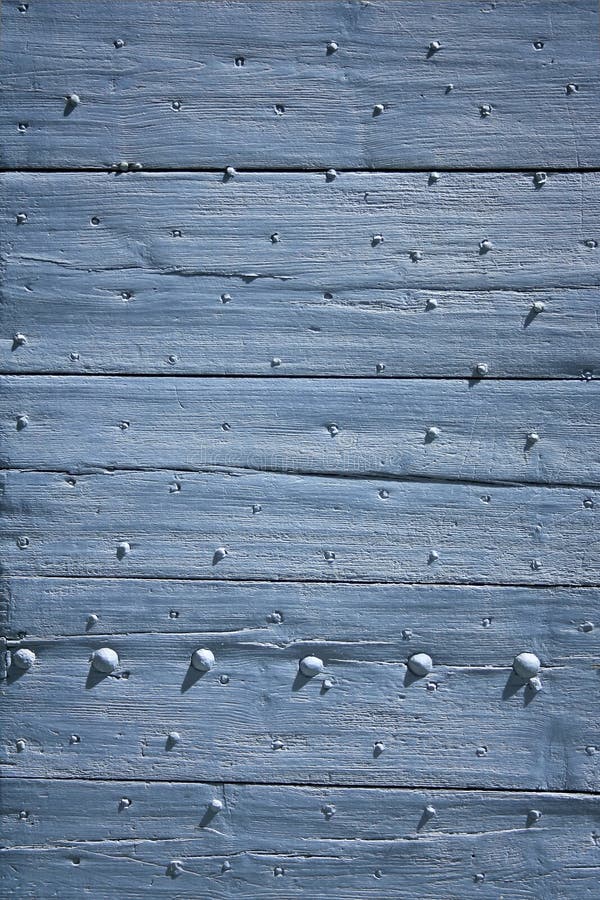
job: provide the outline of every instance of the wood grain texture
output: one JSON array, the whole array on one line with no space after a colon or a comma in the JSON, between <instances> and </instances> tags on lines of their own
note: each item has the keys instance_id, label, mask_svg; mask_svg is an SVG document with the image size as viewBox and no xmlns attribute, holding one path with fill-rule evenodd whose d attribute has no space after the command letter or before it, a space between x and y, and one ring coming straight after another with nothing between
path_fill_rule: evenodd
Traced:
<instances>
[{"instance_id":1,"label":"wood grain texture","mask_svg":"<svg viewBox=\"0 0 600 900\"><path fill-rule=\"evenodd\" d=\"M0 463L5 467L61 470L66 466L71 474L96 468L197 470L212 466L299 473L433 478L494 483L511 481L599 486L600 448L595 430L600 404L598 384L582 382L476 381L376 380L280 379L223 379L12 376L0 379Z\"/></svg>"},{"instance_id":2,"label":"wood grain texture","mask_svg":"<svg viewBox=\"0 0 600 900\"><path fill-rule=\"evenodd\" d=\"M494 665L481 665L478 643L473 642L457 665L446 664L444 632L440 629L429 645L422 640L403 641L400 626L384 635L344 641L322 633L315 639L278 640L273 628L254 633L118 635L102 637L41 638L23 643L37 654L33 668L23 674L13 666L2 688L3 724L1 755L5 776L116 777L170 780L193 779L295 783L465 787L550 790L596 790L600 771L600 727L596 714L598 679L597 656L584 649L587 635L582 635L580 654L547 662L542 652L541 691L536 694L512 673L512 653L498 658ZM89 666L92 652L108 646L119 656L119 669L104 677ZM435 667L427 678L414 678L405 663L414 651L430 652ZM192 652L206 645L216 655L215 667L203 676L190 666ZM325 662L324 675L309 680L299 674L299 660L314 653ZM514 653L528 649L514 633ZM181 737L173 747L167 736L174 731Z\"/></svg>"},{"instance_id":3,"label":"wood grain texture","mask_svg":"<svg viewBox=\"0 0 600 900\"><path fill-rule=\"evenodd\" d=\"M188 784L147 784L127 782L37 782L15 779L6 784L2 805L3 825L14 847L1 852L6 864L5 884L9 896L48 897L59 883L62 898L79 898L87 893L110 900L116 896L196 898L202 896L225 900L230 897L277 898L324 896L354 900L375 897L463 900L469 898L519 897L525 900L557 900L572 896L595 900L598 874L598 798L582 796L429 791ZM200 826L203 811L215 795L226 804L211 825ZM434 806L437 815L419 825L427 805ZM133 801L130 807L118 813L119 800L124 796ZM532 808L543 814L537 822L526 826Z\"/></svg>"},{"instance_id":4,"label":"wood grain texture","mask_svg":"<svg viewBox=\"0 0 600 900\"><path fill-rule=\"evenodd\" d=\"M263 279L232 284L225 278L170 274L132 269L119 278L111 271L51 271L57 267L22 259L7 272L1 295L0 369L5 372L89 373L299 376L428 377L470 377L477 362L487 361L491 377L588 378L599 369L596 288L449 291L338 287L335 294ZM545 303L544 314L532 315L531 310L535 302ZM14 334L24 333L28 343L14 347ZM223 305L221 295L233 298Z\"/></svg>"},{"instance_id":5,"label":"wood grain texture","mask_svg":"<svg viewBox=\"0 0 600 900\"><path fill-rule=\"evenodd\" d=\"M2 286L2 366L7 371L194 374L471 376L477 363L487 363L490 376L590 377L598 367L596 300L600 206L599 174L555 174L538 190L529 176L516 174L446 174L432 186L424 174L346 174L330 183L317 174L253 173L223 183L217 174L5 174L0 181L3 206ZM491 240L492 250L481 252L481 240ZM545 307L538 315L531 308L535 301Z\"/></svg>"},{"instance_id":6,"label":"wood grain texture","mask_svg":"<svg viewBox=\"0 0 600 900\"><path fill-rule=\"evenodd\" d=\"M599 492L590 489L497 486L492 490L476 485L258 473L234 469L185 474L179 478L166 472L116 472L79 476L42 472L5 472L2 505L5 527L0 543L4 574L130 576L295 580L339 580L382 582L458 582L596 585L599 581L598 535L595 523Z\"/></svg>"},{"instance_id":7,"label":"wood grain texture","mask_svg":"<svg viewBox=\"0 0 600 900\"><path fill-rule=\"evenodd\" d=\"M2 19L1 104L2 165L15 168L108 166L122 160L161 168L238 167L340 168L594 166L600 161L598 11L596 2L433 2L270 2L170 3L168 17L161 2L88 1L82 10L71 0L39 0L28 4L5 0ZM82 102L75 108L66 107L65 97L75 92ZM441 42L440 51L428 51L431 41ZM336 52L326 52L329 41L338 43Z\"/></svg>"},{"instance_id":8,"label":"wood grain texture","mask_svg":"<svg viewBox=\"0 0 600 900\"><path fill-rule=\"evenodd\" d=\"M220 640L221 635L285 645L323 639L350 644L360 641L362 653L370 653L369 647L391 642L400 658L424 645L442 653L446 664L506 665L521 648L528 648L539 655L547 666L561 665L568 657L600 656L599 588L533 588L435 585L394 585L312 584L260 582L184 581L156 579L5 577L0 584L1 626L8 637L25 642L53 637L106 637L131 634L197 635L199 639Z\"/></svg>"}]
</instances>

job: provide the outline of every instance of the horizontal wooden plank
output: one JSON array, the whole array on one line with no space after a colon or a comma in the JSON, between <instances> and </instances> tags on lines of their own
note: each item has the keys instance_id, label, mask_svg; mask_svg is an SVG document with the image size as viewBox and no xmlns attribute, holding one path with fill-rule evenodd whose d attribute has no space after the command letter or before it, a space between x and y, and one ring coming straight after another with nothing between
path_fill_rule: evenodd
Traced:
<instances>
[{"instance_id":1,"label":"horizontal wooden plank","mask_svg":"<svg viewBox=\"0 0 600 900\"><path fill-rule=\"evenodd\" d=\"M20 258L18 265L10 265L1 292L0 370L6 372L195 374L286 376L371 376L382 380L391 376L437 376L470 377L479 361L489 365L489 377L523 377L588 378L600 368L597 340L597 288L467 291L383 289L337 286L335 294L263 279L232 284L228 278L170 274L131 269L115 278L115 272L83 271L51 271L57 267ZM546 306L542 315L531 314L534 302ZM24 333L27 342L20 346L13 338Z\"/></svg>"},{"instance_id":2,"label":"horizontal wooden plank","mask_svg":"<svg viewBox=\"0 0 600 900\"><path fill-rule=\"evenodd\" d=\"M377 897L438 899L513 896L518 883L520 899L574 897L596 900L598 872L597 828L600 799L590 796L361 789L185 784L147 784L127 782L41 782L13 779L4 786L2 806L2 822L8 846L2 853L7 893L12 896L79 898L88 893L111 900L115 897L254 898L324 896L354 900ZM203 812L214 797L225 804L211 825L200 826ZM131 806L118 812L121 798L131 799ZM435 809L435 816L423 815L426 805ZM531 810L542 814L533 822Z\"/></svg>"},{"instance_id":3,"label":"horizontal wooden plank","mask_svg":"<svg viewBox=\"0 0 600 900\"><path fill-rule=\"evenodd\" d=\"M207 640L238 633L241 638L287 643L326 637L330 641L361 642L361 653L368 653L372 641L375 654L381 641L391 642L400 656L421 646L438 647L443 626L443 659L447 665L460 665L467 657L472 664L491 665L508 662L521 647L528 647L545 660L546 665L557 665L570 656L600 655L599 588L535 588L432 585L396 585L311 584L260 582L185 581L129 578L125 579L43 578L33 576L4 578L0 584L1 626L11 638L42 639L52 636L66 636L158 633L206 635Z\"/></svg>"},{"instance_id":4,"label":"horizontal wooden plank","mask_svg":"<svg viewBox=\"0 0 600 900\"><path fill-rule=\"evenodd\" d=\"M598 367L596 300L600 207L600 174L555 174L537 191L530 176L511 174L446 174L432 186L424 174L346 174L328 184L322 176L301 174L246 174L224 184L218 175L189 174L81 175L9 174L0 179L3 207L1 364L5 371L305 375L472 375L477 364L486 363L490 376L590 377ZM481 252L481 240L491 240L492 250Z\"/></svg>"},{"instance_id":5,"label":"horizontal wooden plank","mask_svg":"<svg viewBox=\"0 0 600 900\"><path fill-rule=\"evenodd\" d=\"M600 453L596 424L600 407L599 384L581 382L467 381L278 379L223 379L13 376L0 379L0 461L4 467L44 469L83 471L98 467L125 469L158 468L196 470L211 466L235 466L281 472L442 478L496 483L505 481L598 485Z\"/></svg>"},{"instance_id":6,"label":"horizontal wooden plank","mask_svg":"<svg viewBox=\"0 0 600 900\"><path fill-rule=\"evenodd\" d=\"M336 580L398 582L460 582L593 585L600 583L599 539L595 523L599 492L587 489L518 486L487 489L476 485L258 473L233 469L229 472L188 473L180 478L167 472L119 472L76 476L42 472L4 472L2 505L5 526L0 541L4 574L191 577L198 578Z\"/></svg>"},{"instance_id":7,"label":"horizontal wooden plank","mask_svg":"<svg viewBox=\"0 0 600 900\"><path fill-rule=\"evenodd\" d=\"M1 758L6 776L118 777L149 779L195 779L243 781L574 790L596 790L600 771L600 724L596 715L598 674L594 654L585 653L548 664L542 655L541 691L536 693L512 674L512 654L482 667L475 642L458 665L446 665L444 629L441 624L433 643L403 643L400 628L372 640L328 640L321 630L313 640L278 640L271 630L259 633L116 635L109 638L87 636L26 641L38 659L25 674L13 667L3 686L3 728ZM118 653L120 664L114 674L105 678L89 667L91 652L106 645ZM425 678L416 678L407 671L406 660L415 651L431 653L434 670ZM191 654L204 645L216 655L216 666L203 676L190 666ZM324 674L309 680L299 674L299 659L316 654L325 662ZM514 652L527 649L514 631ZM168 736L174 732L180 737L174 745Z\"/></svg>"},{"instance_id":8,"label":"horizontal wooden plank","mask_svg":"<svg viewBox=\"0 0 600 900\"><path fill-rule=\"evenodd\" d=\"M167 17L161 1L87 0L84 13L69 0L38 0L34 3L4 0L2 17L1 88L2 165L16 168L108 166L122 160L163 168L226 167L437 167L594 166L600 162L598 8L592 0L481 3L465 2L302 2L170 3ZM80 102L70 106L64 99L74 93Z\"/></svg>"}]
</instances>

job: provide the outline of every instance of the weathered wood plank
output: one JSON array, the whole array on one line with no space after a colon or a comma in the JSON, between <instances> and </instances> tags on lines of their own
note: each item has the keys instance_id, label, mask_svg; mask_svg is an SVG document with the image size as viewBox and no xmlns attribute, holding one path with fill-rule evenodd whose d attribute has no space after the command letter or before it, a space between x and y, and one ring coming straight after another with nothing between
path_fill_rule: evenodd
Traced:
<instances>
[{"instance_id":1,"label":"weathered wood plank","mask_svg":"<svg viewBox=\"0 0 600 900\"><path fill-rule=\"evenodd\" d=\"M437 167L594 166L600 162L598 8L592 0L561 2L408 2L348 3L328 2L170 3L167 17L162 2L86 2L84 11L68 0L37 0L33 3L5 0L2 17L1 100L2 165L15 168L108 166L122 160L167 168L224 167L229 164L245 167ZM77 93L79 105L66 106L65 97ZM442 44L439 51L428 49L435 40ZM332 40L338 49L327 52Z\"/></svg>"},{"instance_id":2,"label":"weathered wood plank","mask_svg":"<svg viewBox=\"0 0 600 900\"><path fill-rule=\"evenodd\" d=\"M23 644L36 652L36 663L26 674L13 667L2 687L3 725L1 756L5 776L118 777L142 779L190 779L298 783L576 790L596 790L600 773L600 724L596 715L598 675L594 654L584 653L548 664L542 654L541 689L537 694L512 674L512 654L483 667L476 643L457 666L445 664L445 632L440 629L432 645L414 641L408 648L398 627L393 633L370 640L330 640L321 632L315 640L279 641L271 631L253 633L124 635L33 640ZM101 676L90 665L91 652L106 645L118 654L119 666L111 676ZM431 653L434 670L425 678L416 678L407 671L406 660L415 650ZM189 665L193 651L206 645L216 657L214 669L203 675ZM299 660L315 653L325 664L324 674L308 680L299 674ZM514 653L526 649L515 632Z\"/></svg>"},{"instance_id":3,"label":"weathered wood plank","mask_svg":"<svg viewBox=\"0 0 600 900\"><path fill-rule=\"evenodd\" d=\"M83 471L93 468L174 468L191 471L211 466L235 466L281 472L440 478L494 482L516 481L598 486L600 449L595 427L600 409L598 384L575 382L389 380L381 383L374 380L280 379L219 379L14 376L0 379L0 462L4 467L45 469Z\"/></svg>"},{"instance_id":4,"label":"weathered wood plank","mask_svg":"<svg viewBox=\"0 0 600 900\"><path fill-rule=\"evenodd\" d=\"M458 582L595 585L600 581L599 537L595 525L597 490L519 486L486 488L458 483L427 483L340 477L300 476L232 470L227 473L212 471L171 475L166 472L119 472L79 476L42 472L4 472L2 510L5 528L0 542L4 574L157 576L202 578L334 580L398 582Z\"/></svg>"},{"instance_id":5,"label":"weathered wood plank","mask_svg":"<svg viewBox=\"0 0 600 900\"><path fill-rule=\"evenodd\" d=\"M522 377L589 378L599 367L597 332L597 288L582 288L511 291L481 289L469 292L363 288L337 285L335 294L266 280L231 285L228 278L170 274L132 269L116 277L114 272L54 271L57 267L20 258L18 265L9 266L1 292L0 370L7 372L108 373L332 376L471 376L475 365L482 360L489 365L490 377ZM546 306L542 315L531 314L534 302ZM27 343L15 346L14 335L25 334Z\"/></svg>"},{"instance_id":6,"label":"weathered wood plank","mask_svg":"<svg viewBox=\"0 0 600 900\"><path fill-rule=\"evenodd\" d=\"M141 372L226 374L471 375L479 362L488 364L490 376L589 377L598 366L596 302L600 208L600 175L556 174L538 191L529 176L513 174L447 174L431 186L425 174L347 174L328 184L322 176L301 174L246 174L224 185L217 175L184 174L119 176L88 174L72 175L10 174L0 180L5 210L2 263L2 365L5 370L51 372ZM481 252L480 241L492 240L492 250Z\"/></svg>"},{"instance_id":7,"label":"weathered wood plank","mask_svg":"<svg viewBox=\"0 0 600 900\"><path fill-rule=\"evenodd\" d=\"M271 582L174 581L155 579L101 579L15 577L3 579L0 585L1 623L4 632L12 638L39 639L51 636L66 636L158 633L211 635L238 633L245 639L269 639L275 642L297 642L325 635L330 639L344 642L393 640L399 655L417 649L418 645L437 646L442 626L445 664L460 665L468 656L473 664L491 665L510 660L521 644L544 658L546 665L556 665L566 658L600 654L599 590L595 588L537 588L428 585L279 584Z\"/></svg>"},{"instance_id":8,"label":"weathered wood plank","mask_svg":"<svg viewBox=\"0 0 600 900\"><path fill-rule=\"evenodd\" d=\"M3 852L7 895L31 898L56 896L75 899L90 893L99 898L162 896L184 898L254 898L324 896L356 900L378 897L440 899L518 897L527 900L551 900L575 896L590 900L597 896L599 799L593 796L524 793L428 791L189 784L143 784L135 782L39 782L15 779L6 784L2 804L2 822L8 846ZM225 804L211 825L200 826L205 808L215 797ZM122 797L132 800L130 807L117 812ZM435 816L423 816L426 805L435 808ZM542 814L532 822L531 809Z\"/></svg>"}]
</instances>

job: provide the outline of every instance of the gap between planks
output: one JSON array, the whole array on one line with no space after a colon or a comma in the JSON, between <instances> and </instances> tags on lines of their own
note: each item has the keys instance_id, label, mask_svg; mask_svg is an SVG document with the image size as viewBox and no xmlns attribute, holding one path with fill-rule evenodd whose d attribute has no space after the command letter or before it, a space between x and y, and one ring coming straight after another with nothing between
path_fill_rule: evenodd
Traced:
<instances>
[{"instance_id":1,"label":"gap between planks","mask_svg":"<svg viewBox=\"0 0 600 900\"><path fill-rule=\"evenodd\" d=\"M571 590L594 590L600 588L600 583L546 582L509 582L477 581L419 581L411 580L407 581L397 580L392 581L335 579L331 580L281 577L277 578L249 577L221 578L177 575L171 577L133 574L129 575L60 574L33 575L0 573L4 580L29 578L33 581L51 579L62 580L67 579L75 581L110 580L115 581L130 580L156 582L185 582L241 584L246 583L261 584L354 585L362 587L373 586L386 586L463 587L500 588L508 589L513 588Z\"/></svg>"},{"instance_id":2,"label":"gap between planks","mask_svg":"<svg viewBox=\"0 0 600 900\"><path fill-rule=\"evenodd\" d=\"M262 474L316 478L339 479L360 481L365 480L391 481L398 484L409 484L418 483L431 485L458 484L483 488L487 487L567 489L584 490L597 490L600 482L554 482L497 480L483 480L434 476L401 476L388 473L381 473L376 470L366 470L360 473L331 471L314 471L291 467L279 469L234 465L220 465L206 466L166 466L162 465L142 466L92 466L64 469L47 468L36 466L12 466L0 465L0 472L48 474L68 476L107 475L115 474L172 473L236 476L240 472L246 474Z\"/></svg>"},{"instance_id":3,"label":"gap between planks","mask_svg":"<svg viewBox=\"0 0 600 900\"><path fill-rule=\"evenodd\" d=\"M208 379L270 380L299 380L312 381L316 380L393 381L458 381L477 382L481 381L492 382L564 382L583 381L588 380L581 376L498 376L488 375L480 378L467 375L387 375L383 374L359 375L320 374L316 375L291 374L239 373L190 372L182 371L170 373L137 371L119 372L90 372L86 371L66 372L51 370L40 371L36 369L9 370L0 367L0 374L12 377L28 376L66 378L92 377L97 378L165 378L174 379L185 378Z\"/></svg>"},{"instance_id":4,"label":"gap between planks","mask_svg":"<svg viewBox=\"0 0 600 900\"><path fill-rule=\"evenodd\" d=\"M113 166L51 167L42 167L30 166L26 168L0 166L0 174L103 174L124 175L137 173L131 172L116 172ZM447 167L436 165L434 170L447 174L531 174L541 167L535 163L527 167ZM336 168L337 175L387 174L429 174L433 167L391 167L379 166L375 168ZM308 174L323 175L326 170L322 167L316 167L254 166L236 167L236 175L261 173L288 174ZM193 173L224 174L226 166L190 166L169 168L150 166L143 166L142 172L162 174ZM600 166L544 166L544 171L549 174L557 174L600 173Z\"/></svg>"},{"instance_id":5,"label":"gap between planks","mask_svg":"<svg viewBox=\"0 0 600 900\"><path fill-rule=\"evenodd\" d=\"M318 782L281 781L275 780L261 781L249 780L221 779L209 780L205 779L191 780L187 778L128 778L58 775L49 776L35 775L17 776L19 780L28 781L50 782L55 781L93 783L142 783L150 786L173 783L195 785L250 787L266 787L271 786L317 790L328 788L368 791L389 790L408 793L423 791L429 794L433 791L440 794L534 794L546 796L569 797L578 797L600 796L600 792L589 790L574 791L538 788L497 788L464 786L449 788L445 786L419 785L404 786L391 783L383 783L375 785L366 785L359 783L339 783L334 781Z\"/></svg>"}]
</instances>

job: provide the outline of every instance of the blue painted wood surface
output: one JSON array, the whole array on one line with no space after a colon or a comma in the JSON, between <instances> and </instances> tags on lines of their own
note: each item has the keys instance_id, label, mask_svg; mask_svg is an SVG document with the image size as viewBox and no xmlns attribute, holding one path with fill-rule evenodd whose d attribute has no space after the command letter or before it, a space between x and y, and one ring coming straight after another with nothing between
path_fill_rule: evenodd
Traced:
<instances>
[{"instance_id":1,"label":"blue painted wood surface","mask_svg":"<svg viewBox=\"0 0 600 900\"><path fill-rule=\"evenodd\" d=\"M3 896L31 898L339 898L597 900L600 865L599 591L598 300L600 237L598 7L592 0L334 2L154 0L5 0L0 11L0 497L1 887Z\"/></svg>"}]
</instances>

